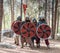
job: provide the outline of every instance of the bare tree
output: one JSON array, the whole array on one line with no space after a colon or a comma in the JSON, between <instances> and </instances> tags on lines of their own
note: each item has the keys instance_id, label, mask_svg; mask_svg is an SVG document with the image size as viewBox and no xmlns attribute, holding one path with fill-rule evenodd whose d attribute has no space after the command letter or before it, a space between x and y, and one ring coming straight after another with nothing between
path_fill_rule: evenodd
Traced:
<instances>
[{"instance_id":1,"label":"bare tree","mask_svg":"<svg viewBox=\"0 0 60 53\"><path fill-rule=\"evenodd\" d=\"M57 10L58 0L54 0L52 0L52 37L54 40L55 36L56 27L57 15ZM54 1L55 1L55 8L54 5Z\"/></svg>"},{"instance_id":2,"label":"bare tree","mask_svg":"<svg viewBox=\"0 0 60 53\"><path fill-rule=\"evenodd\" d=\"M57 32L57 23L58 19L57 14L58 2L58 0L55 0L55 14L54 25L54 33L55 37L54 38L57 36L55 35Z\"/></svg>"},{"instance_id":3,"label":"bare tree","mask_svg":"<svg viewBox=\"0 0 60 53\"><path fill-rule=\"evenodd\" d=\"M11 24L14 20L14 0L10 0L11 6Z\"/></svg>"},{"instance_id":4,"label":"bare tree","mask_svg":"<svg viewBox=\"0 0 60 53\"><path fill-rule=\"evenodd\" d=\"M50 0L48 0L47 3L47 21L50 26Z\"/></svg>"},{"instance_id":5,"label":"bare tree","mask_svg":"<svg viewBox=\"0 0 60 53\"><path fill-rule=\"evenodd\" d=\"M45 0L45 19L48 19L46 18L47 16L47 0Z\"/></svg>"},{"instance_id":6,"label":"bare tree","mask_svg":"<svg viewBox=\"0 0 60 53\"><path fill-rule=\"evenodd\" d=\"M59 33L58 28L59 30L59 13L60 15L59 10L58 8L57 20L57 33Z\"/></svg>"},{"instance_id":7,"label":"bare tree","mask_svg":"<svg viewBox=\"0 0 60 53\"><path fill-rule=\"evenodd\" d=\"M22 18L22 2L24 1L21 0L21 7L20 10L21 8L20 12Z\"/></svg>"},{"instance_id":8,"label":"bare tree","mask_svg":"<svg viewBox=\"0 0 60 53\"><path fill-rule=\"evenodd\" d=\"M0 0L0 43L1 41L1 35L2 23L3 11L3 0Z\"/></svg>"},{"instance_id":9,"label":"bare tree","mask_svg":"<svg viewBox=\"0 0 60 53\"><path fill-rule=\"evenodd\" d=\"M53 23L54 11L54 0L52 0L52 37L54 40L54 36L53 31L54 30L53 27Z\"/></svg>"}]
</instances>

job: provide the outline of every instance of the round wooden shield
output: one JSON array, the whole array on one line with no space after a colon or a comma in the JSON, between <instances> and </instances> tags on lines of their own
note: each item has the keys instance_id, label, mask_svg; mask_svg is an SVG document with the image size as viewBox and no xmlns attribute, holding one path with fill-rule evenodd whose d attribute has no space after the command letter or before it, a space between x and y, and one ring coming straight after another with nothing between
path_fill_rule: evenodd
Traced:
<instances>
[{"instance_id":1,"label":"round wooden shield","mask_svg":"<svg viewBox=\"0 0 60 53\"><path fill-rule=\"evenodd\" d=\"M21 28L21 35L24 37L31 37L35 36L36 30L36 28L34 24L30 22L26 22L28 23L24 23Z\"/></svg>"},{"instance_id":2,"label":"round wooden shield","mask_svg":"<svg viewBox=\"0 0 60 53\"><path fill-rule=\"evenodd\" d=\"M37 36L40 38L46 39L50 36L51 32L51 28L47 25L46 24L42 24L38 26L37 31Z\"/></svg>"},{"instance_id":3,"label":"round wooden shield","mask_svg":"<svg viewBox=\"0 0 60 53\"><path fill-rule=\"evenodd\" d=\"M14 25L15 21L13 21L11 25L11 30L13 27L12 26Z\"/></svg>"},{"instance_id":4,"label":"round wooden shield","mask_svg":"<svg viewBox=\"0 0 60 53\"><path fill-rule=\"evenodd\" d=\"M21 26L21 22L19 21L15 21L12 25L12 29L16 34L20 35L21 34L20 30Z\"/></svg>"}]
</instances>

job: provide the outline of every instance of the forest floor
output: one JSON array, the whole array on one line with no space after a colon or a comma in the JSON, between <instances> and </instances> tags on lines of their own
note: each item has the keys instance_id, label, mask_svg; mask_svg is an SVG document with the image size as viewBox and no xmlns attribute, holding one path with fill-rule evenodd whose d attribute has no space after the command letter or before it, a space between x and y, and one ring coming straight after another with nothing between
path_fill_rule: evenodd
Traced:
<instances>
[{"instance_id":1,"label":"forest floor","mask_svg":"<svg viewBox=\"0 0 60 53\"><path fill-rule=\"evenodd\" d=\"M3 42L7 44L8 46L10 44L11 45L9 46L14 45L14 47L14 48L1 47L0 48L0 53L60 53L60 41L54 40L49 40L50 42L50 49L47 48L44 42L45 41L41 41L41 47L39 48L34 48L32 49L28 47L21 48L21 44L20 46L16 46L14 43L14 39L12 38L6 38L0 43L4 43ZM9 43L9 44L8 44L8 43ZM12 46L12 47L13 47L13 46Z\"/></svg>"}]
</instances>

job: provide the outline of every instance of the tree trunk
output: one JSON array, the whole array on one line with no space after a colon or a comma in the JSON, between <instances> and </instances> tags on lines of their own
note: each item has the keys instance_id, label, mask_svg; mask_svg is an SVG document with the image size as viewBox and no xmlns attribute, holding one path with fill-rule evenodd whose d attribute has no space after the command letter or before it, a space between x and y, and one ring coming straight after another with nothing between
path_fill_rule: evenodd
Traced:
<instances>
[{"instance_id":1,"label":"tree trunk","mask_svg":"<svg viewBox=\"0 0 60 53\"><path fill-rule=\"evenodd\" d=\"M39 17L40 15L40 0L38 1L39 5L38 7L39 11Z\"/></svg>"},{"instance_id":2,"label":"tree trunk","mask_svg":"<svg viewBox=\"0 0 60 53\"><path fill-rule=\"evenodd\" d=\"M57 32L58 34L59 24L59 11L58 9L58 13L57 22Z\"/></svg>"},{"instance_id":3,"label":"tree trunk","mask_svg":"<svg viewBox=\"0 0 60 53\"><path fill-rule=\"evenodd\" d=\"M14 20L14 0L10 0L11 2L11 24Z\"/></svg>"},{"instance_id":4,"label":"tree trunk","mask_svg":"<svg viewBox=\"0 0 60 53\"><path fill-rule=\"evenodd\" d=\"M52 35L52 39L54 39L54 36L53 29L54 31L53 27L54 28L53 24L54 12L54 0L52 0Z\"/></svg>"},{"instance_id":5,"label":"tree trunk","mask_svg":"<svg viewBox=\"0 0 60 53\"><path fill-rule=\"evenodd\" d=\"M47 0L45 0L45 19L47 19Z\"/></svg>"},{"instance_id":6,"label":"tree trunk","mask_svg":"<svg viewBox=\"0 0 60 53\"><path fill-rule=\"evenodd\" d=\"M56 26L57 14L57 10L58 0L55 0L55 11L52 12L53 16L52 14L52 38L54 39L55 38Z\"/></svg>"},{"instance_id":7,"label":"tree trunk","mask_svg":"<svg viewBox=\"0 0 60 53\"><path fill-rule=\"evenodd\" d=\"M58 4L58 0L55 0L56 4L55 2L55 18L54 22L55 20L54 25L54 30L55 40L57 38L57 34L56 36L57 32L57 18L58 20L57 14L57 10Z\"/></svg>"},{"instance_id":8,"label":"tree trunk","mask_svg":"<svg viewBox=\"0 0 60 53\"><path fill-rule=\"evenodd\" d=\"M21 8L20 13L22 18L22 0L21 1Z\"/></svg>"},{"instance_id":9,"label":"tree trunk","mask_svg":"<svg viewBox=\"0 0 60 53\"><path fill-rule=\"evenodd\" d=\"M47 10L48 14L47 21L49 26L50 24L50 0L48 0L47 3L48 6L47 7L48 12Z\"/></svg>"},{"instance_id":10,"label":"tree trunk","mask_svg":"<svg viewBox=\"0 0 60 53\"><path fill-rule=\"evenodd\" d=\"M0 43L1 41L1 35L2 23L3 11L3 0L0 0Z\"/></svg>"}]
</instances>

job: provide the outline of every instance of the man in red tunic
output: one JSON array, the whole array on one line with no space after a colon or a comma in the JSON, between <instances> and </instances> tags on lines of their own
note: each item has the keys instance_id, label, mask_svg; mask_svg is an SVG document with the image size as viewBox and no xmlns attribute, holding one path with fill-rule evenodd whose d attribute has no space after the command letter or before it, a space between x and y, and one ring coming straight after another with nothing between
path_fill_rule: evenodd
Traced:
<instances>
[{"instance_id":1,"label":"man in red tunic","mask_svg":"<svg viewBox=\"0 0 60 53\"><path fill-rule=\"evenodd\" d=\"M43 24L47 24L47 23L44 17L39 17L38 27L39 25L45 23ZM45 45L46 44L49 49L50 47L49 46L49 42L47 38L45 41Z\"/></svg>"}]
</instances>

